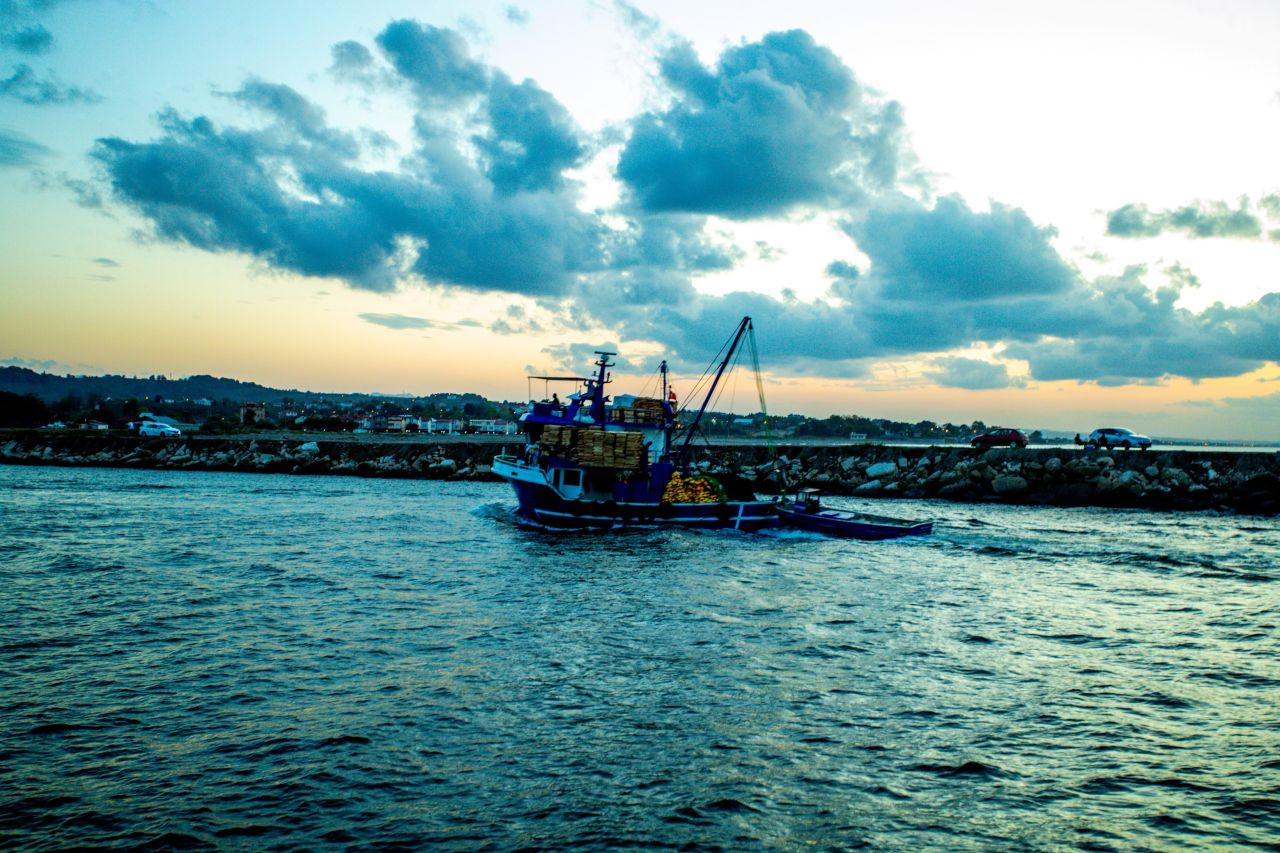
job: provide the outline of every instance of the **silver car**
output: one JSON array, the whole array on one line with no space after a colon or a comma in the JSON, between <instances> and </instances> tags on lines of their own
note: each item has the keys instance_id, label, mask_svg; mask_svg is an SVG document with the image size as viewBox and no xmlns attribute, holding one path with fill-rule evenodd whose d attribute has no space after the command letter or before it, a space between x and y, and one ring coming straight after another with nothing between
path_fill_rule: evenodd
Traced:
<instances>
[{"instance_id":1,"label":"silver car","mask_svg":"<svg viewBox=\"0 0 1280 853\"><path fill-rule=\"evenodd\" d=\"M1115 448L1127 450L1133 448L1145 451L1152 445L1152 439L1144 435L1138 434L1126 428L1099 428L1090 433L1086 443L1088 445L1101 448Z\"/></svg>"},{"instance_id":2,"label":"silver car","mask_svg":"<svg viewBox=\"0 0 1280 853\"><path fill-rule=\"evenodd\" d=\"M138 431L140 436L157 436L172 437L181 435L181 431L175 427L162 423L146 421L142 423Z\"/></svg>"}]
</instances>

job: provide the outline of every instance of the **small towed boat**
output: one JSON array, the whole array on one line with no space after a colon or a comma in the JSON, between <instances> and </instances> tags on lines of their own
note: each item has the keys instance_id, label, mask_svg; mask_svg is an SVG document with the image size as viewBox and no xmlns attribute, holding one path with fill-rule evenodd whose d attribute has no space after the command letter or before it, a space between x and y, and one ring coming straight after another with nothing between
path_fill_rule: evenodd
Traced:
<instances>
[{"instance_id":1,"label":"small towed boat","mask_svg":"<svg viewBox=\"0 0 1280 853\"><path fill-rule=\"evenodd\" d=\"M915 521L821 507L818 490L806 488L797 491L793 501L780 500L777 506L777 514L781 524L834 536L871 540L879 540L914 535L924 535L932 533L933 521Z\"/></svg>"}]
</instances>

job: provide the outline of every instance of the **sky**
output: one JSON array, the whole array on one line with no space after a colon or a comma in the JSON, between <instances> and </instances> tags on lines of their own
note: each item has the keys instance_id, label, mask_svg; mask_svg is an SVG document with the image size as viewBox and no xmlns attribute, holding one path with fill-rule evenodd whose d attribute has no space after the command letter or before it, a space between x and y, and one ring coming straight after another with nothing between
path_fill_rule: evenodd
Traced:
<instances>
[{"instance_id":1,"label":"sky","mask_svg":"<svg viewBox=\"0 0 1280 853\"><path fill-rule=\"evenodd\" d=\"M690 389L744 314L753 317L769 411L996 424L1077 432L1115 424L1157 436L1280 441L1280 15L1275 0L1120 2L613 2L131 2L127 0L0 0L0 362L58 373L186 376L208 373L292 389L402 393L473 391L494 399L525 399L528 373L583 373L599 348L618 351L614 391L638 390L667 358L678 392ZM758 408L753 382L730 386L719 406L748 413Z\"/></svg>"}]
</instances>

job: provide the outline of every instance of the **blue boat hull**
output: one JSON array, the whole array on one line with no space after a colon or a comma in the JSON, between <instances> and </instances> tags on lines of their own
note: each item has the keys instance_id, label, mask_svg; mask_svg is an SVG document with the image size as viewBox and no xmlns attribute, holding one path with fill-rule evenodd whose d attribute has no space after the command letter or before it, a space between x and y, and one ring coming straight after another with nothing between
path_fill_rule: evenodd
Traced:
<instances>
[{"instance_id":1,"label":"blue boat hull","mask_svg":"<svg viewBox=\"0 0 1280 853\"><path fill-rule=\"evenodd\" d=\"M776 510L781 524L833 536L874 541L916 535L926 535L932 532L933 523L929 521L913 521L833 510L822 510L818 512L799 511L790 506L779 505Z\"/></svg>"},{"instance_id":2,"label":"blue boat hull","mask_svg":"<svg viewBox=\"0 0 1280 853\"><path fill-rule=\"evenodd\" d=\"M544 526L568 529L614 529L628 527L648 527L677 526L712 529L723 528L751 531L778 526L779 522L776 503L772 501L727 501L711 503L672 503L620 501L565 500L549 487L541 484L510 480L517 495L519 516Z\"/></svg>"}]
</instances>

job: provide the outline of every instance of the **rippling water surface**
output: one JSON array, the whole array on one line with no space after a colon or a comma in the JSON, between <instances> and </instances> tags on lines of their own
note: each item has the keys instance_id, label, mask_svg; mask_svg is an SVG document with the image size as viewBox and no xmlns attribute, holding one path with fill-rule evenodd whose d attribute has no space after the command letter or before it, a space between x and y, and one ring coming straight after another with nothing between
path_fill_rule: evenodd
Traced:
<instances>
[{"instance_id":1,"label":"rippling water surface","mask_svg":"<svg viewBox=\"0 0 1280 853\"><path fill-rule=\"evenodd\" d=\"M1280 843L1280 521L1245 517L881 502L881 511L935 515L933 537L886 543L843 542L802 534L664 531L560 535L514 525L505 486L235 474L0 467L0 847L29 850L80 846L237 849L610 847L964 849L1215 849Z\"/></svg>"}]
</instances>

